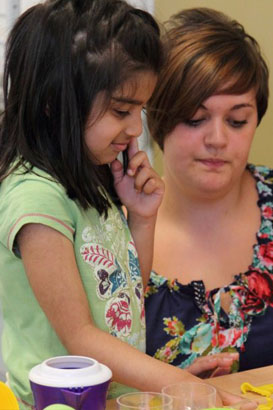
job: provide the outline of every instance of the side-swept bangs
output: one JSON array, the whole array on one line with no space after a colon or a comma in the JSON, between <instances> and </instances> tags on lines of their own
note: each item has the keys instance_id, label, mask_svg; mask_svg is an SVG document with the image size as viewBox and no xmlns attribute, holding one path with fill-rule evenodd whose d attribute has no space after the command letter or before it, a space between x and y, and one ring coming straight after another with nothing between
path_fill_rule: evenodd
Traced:
<instances>
[{"instance_id":1,"label":"side-swept bangs","mask_svg":"<svg viewBox=\"0 0 273 410\"><path fill-rule=\"evenodd\" d=\"M260 49L255 39L245 33L241 25L216 12L216 17L222 21L206 21L202 24L193 25L184 21L179 26L181 12L174 21L174 25L165 36L164 42L169 50L166 62L160 74L157 88L148 106L148 123L153 137L162 149L165 136L179 123L190 119L205 100L214 94L242 94L252 89L256 90L256 98L259 123L267 109L268 95L268 68L261 54Z\"/></svg>"}]
</instances>

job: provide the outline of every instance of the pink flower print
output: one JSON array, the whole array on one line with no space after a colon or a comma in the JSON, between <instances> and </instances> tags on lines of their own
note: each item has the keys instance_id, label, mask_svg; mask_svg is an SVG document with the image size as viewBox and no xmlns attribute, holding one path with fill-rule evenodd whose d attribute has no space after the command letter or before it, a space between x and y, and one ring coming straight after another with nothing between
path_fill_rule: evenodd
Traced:
<instances>
[{"instance_id":1,"label":"pink flower print","mask_svg":"<svg viewBox=\"0 0 273 410\"><path fill-rule=\"evenodd\" d=\"M166 347L165 354L167 361L172 354L172 351L170 347Z\"/></svg>"},{"instance_id":2,"label":"pink flower print","mask_svg":"<svg viewBox=\"0 0 273 410\"><path fill-rule=\"evenodd\" d=\"M256 270L254 271L249 271L246 275L248 282L248 287L251 292L248 296L247 294L246 302L245 304L251 308L255 307L254 306L262 308L263 306L263 302L267 303L271 306L273 306L273 280L271 275L266 271L262 271Z\"/></svg>"},{"instance_id":3,"label":"pink flower print","mask_svg":"<svg viewBox=\"0 0 273 410\"><path fill-rule=\"evenodd\" d=\"M185 329L183 324L181 321L180 322L176 316L171 317L173 318L163 318L163 322L166 327L163 329L167 332L166 333L172 336L181 336L185 333Z\"/></svg>"},{"instance_id":4,"label":"pink flower print","mask_svg":"<svg viewBox=\"0 0 273 410\"><path fill-rule=\"evenodd\" d=\"M220 328L216 329L214 328L212 332L212 335L213 333L211 344L212 342L212 346L217 347L221 347L222 349L229 346L230 342L230 338L232 331L232 329L228 329L228 330L227 334L223 329Z\"/></svg>"},{"instance_id":5,"label":"pink flower print","mask_svg":"<svg viewBox=\"0 0 273 410\"><path fill-rule=\"evenodd\" d=\"M128 336L130 333L132 324L132 320L131 318L132 314L130 308L130 299L125 293L120 293L113 301L110 305L109 309L106 312L106 320L108 327L112 329L117 335Z\"/></svg>"},{"instance_id":6,"label":"pink flower print","mask_svg":"<svg viewBox=\"0 0 273 410\"><path fill-rule=\"evenodd\" d=\"M223 329L222 327L217 331L213 331L212 344L213 347L217 347L221 348L221 351L229 347L233 347L237 346L238 339L239 340L242 336L242 334L247 332L248 330L246 326L242 329L231 328L229 329Z\"/></svg>"},{"instance_id":7,"label":"pink flower print","mask_svg":"<svg viewBox=\"0 0 273 410\"><path fill-rule=\"evenodd\" d=\"M172 320L169 320L167 324L167 326L169 329L169 334L174 335L176 334L176 321Z\"/></svg>"},{"instance_id":8,"label":"pink flower print","mask_svg":"<svg viewBox=\"0 0 273 410\"><path fill-rule=\"evenodd\" d=\"M273 219L273 210L271 206L263 206L262 209L262 214L265 218L272 219Z\"/></svg>"},{"instance_id":9,"label":"pink flower print","mask_svg":"<svg viewBox=\"0 0 273 410\"><path fill-rule=\"evenodd\" d=\"M273 243L272 241L265 244L261 244L259 250L259 255L263 263L266 265L272 266L273 262Z\"/></svg>"},{"instance_id":10,"label":"pink flower print","mask_svg":"<svg viewBox=\"0 0 273 410\"><path fill-rule=\"evenodd\" d=\"M258 233L259 238L266 239L270 236L266 233Z\"/></svg>"},{"instance_id":11,"label":"pink flower print","mask_svg":"<svg viewBox=\"0 0 273 410\"><path fill-rule=\"evenodd\" d=\"M236 346L236 342L237 342L240 337L241 339L242 333L246 333L248 330L246 326L242 329L244 330L238 329L233 329L232 333L232 337L231 346Z\"/></svg>"},{"instance_id":12,"label":"pink flower print","mask_svg":"<svg viewBox=\"0 0 273 410\"><path fill-rule=\"evenodd\" d=\"M176 338L168 341L164 346L157 350L154 356L156 358L164 362L168 363L172 363L180 353L179 348L179 346L180 338Z\"/></svg>"},{"instance_id":13,"label":"pink flower print","mask_svg":"<svg viewBox=\"0 0 273 410\"><path fill-rule=\"evenodd\" d=\"M145 320L145 310L143 302L141 308L141 313L140 318L143 323Z\"/></svg>"},{"instance_id":14,"label":"pink flower print","mask_svg":"<svg viewBox=\"0 0 273 410\"><path fill-rule=\"evenodd\" d=\"M226 339L227 339L225 334L221 333L219 333L218 338L219 347L220 346L225 346L226 344Z\"/></svg>"},{"instance_id":15,"label":"pink flower print","mask_svg":"<svg viewBox=\"0 0 273 410\"><path fill-rule=\"evenodd\" d=\"M106 249L99 245L94 243L90 243L92 244L86 244L81 247L80 251L83 258L85 262L86 262L93 266L100 266L105 269L116 268L115 258L113 254L107 249Z\"/></svg>"}]
</instances>

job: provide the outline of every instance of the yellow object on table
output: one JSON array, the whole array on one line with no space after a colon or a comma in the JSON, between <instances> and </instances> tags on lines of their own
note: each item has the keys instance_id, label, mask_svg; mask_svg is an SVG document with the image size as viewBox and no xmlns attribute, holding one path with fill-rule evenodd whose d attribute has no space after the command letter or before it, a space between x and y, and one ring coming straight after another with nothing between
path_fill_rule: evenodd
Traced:
<instances>
[{"instance_id":1,"label":"yellow object on table","mask_svg":"<svg viewBox=\"0 0 273 410\"><path fill-rule=\"evenodd\" d=\"M267 403L262 403L258 405L258 410L272 410L273 408L273 401L271 397L270 397L273 393L273 384L269 384L258 386L253 386L252 384L245 382L246 383L242 383L241 388L242 393L250 392L255 393L261 395L265 397L267 401Z\"/></svg>"},{"instance_id":2,"label":"yellow object on table","mask_svg":"<svg viewBox=\"0 0 273 410\"><path fill-rule=\"evenodd\" d=\"M5 383L1 382L0 383L0 410L19 410L19 406L15 396L13 392L11 390Z\"/></svg>"}]
</instances>

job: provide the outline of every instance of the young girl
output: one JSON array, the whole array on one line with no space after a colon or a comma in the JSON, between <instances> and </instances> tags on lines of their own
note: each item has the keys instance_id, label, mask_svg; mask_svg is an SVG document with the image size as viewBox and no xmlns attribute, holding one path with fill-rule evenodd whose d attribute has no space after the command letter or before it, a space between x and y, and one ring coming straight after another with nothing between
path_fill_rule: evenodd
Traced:
<instances>
[{"instance_id":1,"label":"young girl","mask_svg":"<svg viewBox=\"0 0 273 410\"><path fill-rule=\"evenodd\" d=\"M141 112L154 90L163 55L157 25L150 15L119 0L53 0L31 7L17 21L8 39L4 78L5 105L0 138L0 226L0 296L4 318L3 341L3 356L8 371L9 383L20 402L21 409L32 408L33 400L27 374L31 368L48 357L69 354L90 356L109 366L113 372L113 381L108 397L115 397L128 389L123 384L139 389L160 391L163 385L182 380L195 380L195 376L145 355L145 332L142 277L146 283L151 267L155 219L164 190L161 180L152 169L144 152L138 151L136 137L142 132ZM128 152L129 167L125 172L117 157L120 152ZM121 203L127 208L128 222L121 211ZM209 366L217 365L217 359L210 361Z\"/></svg>"}]
</instances>

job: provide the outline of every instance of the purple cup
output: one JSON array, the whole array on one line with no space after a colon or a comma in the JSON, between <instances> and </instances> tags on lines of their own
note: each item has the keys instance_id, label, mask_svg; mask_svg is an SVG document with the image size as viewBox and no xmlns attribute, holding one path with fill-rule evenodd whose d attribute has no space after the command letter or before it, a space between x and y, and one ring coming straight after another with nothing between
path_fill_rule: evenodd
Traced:
<instances>
[{"instance_id":1,"label":"purple cup","mask_svg":"<svg viewBox=\"0 0 273 410\"><path fill-rule=\"evenodd\" d=\"M106 366L93 359L82 356L61 356L51 358L32 368L29 374L30 385L33 393L36 410L42 410L46 407L52 404L65 404L77 410L104 410L106 406L106 399L108 387L112 376L111 370Z\"/></svg>"}]
</instances>

